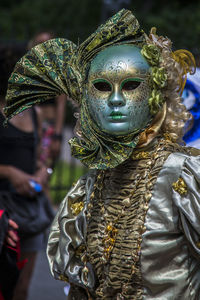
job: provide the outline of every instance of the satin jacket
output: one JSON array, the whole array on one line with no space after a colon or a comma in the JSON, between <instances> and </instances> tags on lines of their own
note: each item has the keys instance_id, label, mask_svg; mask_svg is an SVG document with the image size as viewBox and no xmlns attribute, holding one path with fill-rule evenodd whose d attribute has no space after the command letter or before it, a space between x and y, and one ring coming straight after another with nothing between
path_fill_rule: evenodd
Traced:
<instances>
[{"instance_id":1,"label":"satin jacket","mask_svg":"<svg viewBox=\"0 0 200 300\"><path fill-rule=\"evenodd\" d=\"M200 156L192 156L180 153L172 153L167 158L158 176L155 184L153 190L145 220L146 231L142 235L141 253L140 258L142 279L143 283L143 294L142 299L147 300L153 299L172 300L185 299L196 300L200 299L200 184ZM75 254L76 249L85 241L87 233L85 212L93 189L95 175L95 171L91 171L87 175L82 177L67 195L61 204L58 212L51 229L47 250L48 259L53 276L57 279L63 279L67 278L72 285L85 288L82 275L83 264ZM70 205L78 199L82 199L85 205L75 217L70 213ZM86 263L89 270L87 288L92 291L95 287L95 276L91 263ZM186 192L181 194L178 189L173 188L173 183L178 181L181 177L183 179L186 187ZM76 291L67 299L87 299L86 295Z\"/></svg>"}]
</instances>

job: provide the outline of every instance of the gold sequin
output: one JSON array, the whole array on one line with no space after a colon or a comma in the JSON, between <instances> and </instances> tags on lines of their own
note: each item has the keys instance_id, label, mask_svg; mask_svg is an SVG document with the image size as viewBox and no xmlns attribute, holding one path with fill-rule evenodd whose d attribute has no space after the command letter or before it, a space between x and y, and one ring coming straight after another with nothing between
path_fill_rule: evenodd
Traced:
<instances>
[{"instance_id":1,"label":"gold sequin","mask_svg":"<svg viewBox=\"0 0 200 300\"><path fill-rule=\"evenodd\" d=\"M149 152L141 151L142 152L137 152L133 153L132 158L135 159L145 159L150 157L150 156Z\"/></svg>"},{"instance_id":2,"label":"gold sequin","mask_svg":"<svg viewBox=\"0 0 200 300\"><path fill-rule=\"evenodd\" d=\"M184 179L180 177L177 181L172 184L174 190L176 191L182 196L186 195L188 190L187 191L187 186L184 180L182 180Z\"/></svg>"},{"instance_id":3,"label":"gold sequin","mask_svg":"<svg viewBox=\"0 0 200 300\"><path fill-rule=\"evenodd\" d=\"M173 142L172 136L168 133L164 133L163 135L165 140L168 141Z\"/></svg>"},{"instance_id":4,"label":"gold sequin","mask_svg":"<svg viewBox=\"0 0 200 300\"><path fill-rule=\"evenodd\" d=\"M87 255L83 254L81 257L81 261L85 264L87 263Z\"/></svg>"},{"instance_id":5,"label":"gold sequin","mask_svg":"<svg viewBox=\"0 0 200 300\"><path fill-rule=\"evenodd\" d=\"M146 193L145 196L145 200L148 201L151 199L152 195L151 193Z\"/></svg>"},{"instance_id":6,"label":"gold sequin","mask_svg":"<svg viewBox=\"0 0 200 300\"><path fill-rule=\"evenodd\" d=\"M81 202L71 204L71 209L74 216L77 216L82 210L84 206L84 204L81 200Z\"/></svg>"},{"instance_id":7,"label":"gold sequin","mask_svg":"<svg viewBox=\"0 0 200 300\"><path fill-rule=\"evenodd\" d=\"M92 192L90 196L90 200L92 200L94 197L94 192Z\"/></svg>"},{"instance_id":8,"label":"gold sequin","mask_svg":"<svg viewBox=\"0 0 200 300\"><path fill-rule=\"evenodd\" d=\"M135 272L135 267L136 266L132 265L131 270L131 271L132 276Z\"/></svg>"},{"instance_id":9,"label":"gold sequin","mask_svg":"<svg viewBox=\"0 0 200 300\"><path fill-rule=\"evenodd\" d=\"M69 282L68 278L67 277L63 275L59 275L59 280L67 282Z\"/></svg>"},{"instance_id":10,"label":"gold sequin","mask_svg":"<svg viewBox=\"0 0 200 300\"><path fill-rule=\"evenodd\" d=\"M126 198L122 201L123 205L125 205L126 207L130 207L131 203L130 198Z\"/></svg>"},{"instance_id":11,"label":"gold sequin","mask_svg":"<svg viewBox=\"0 0 200 300\"><path fill-rule=\"evenodd\" d=\"M91 209L92 208L92 204L90 202L88 205L88 209Z\"/></svg>"},{"instance_id":12,"label":"gold sequin","mask_svg":"<svg viewBox=\"0 0 200 300\"><path fill-rule=\"evenodd\" d=\"M105 209L102 205L101 211L100 209L101 214L104 214L105 210Z\"/></svg>"},{"instance_id":13,"label":"gold sequin","mask_svg":"<svg viewBox=\"0 0 200 300\"><path fill-rule=\"evenodd\" d=\"M200 250L200 241L196 242L197 249L198 247Z\"/></svg>"},{"instance_id":14,"label":"gold sequin","mask_svg":"<svg viewBox=\"0 0 200 300\"><path fill-rule=\"evenodd\" d=\"M104 257L107 261L109 259L110 255L115 243L118 230L117 230L111 223L106 226L105 234L105 238L103 239L104 251Z\"/></svg>"},{"instance_id":15,"label":"gold sequin","mask_svg":"<svg viewBox=\"0 0 200 300\"><path fill-rule=\"evenodd\" d=\"M76 249L75 254L75 256L81 256L84 252L86 250L86 246L83 244L82 244Z\"/></svg>"},{"instance_id":16,"label":"gold sequin","mask_svg":"<svg viewBox=\"0 0 200 300\"><path fill-rule=\"evenodd\" d=\"M158 155L160 154L156 153L154 155L153 153L153 158L156 159L160 156Z\"/></svg>"},{"instance_id":17,"label":"gold sequin","mask_svg":"<svg viewBox=\"0 0 200 300\"><path fill-rule=\"evenodd\" d=\"M83 270L82 271L82 279L85 285L86 284L87 286L88 280L88 273L89 271L87 267L88 266L84 266Z\"/></svg>"}]
</instances>

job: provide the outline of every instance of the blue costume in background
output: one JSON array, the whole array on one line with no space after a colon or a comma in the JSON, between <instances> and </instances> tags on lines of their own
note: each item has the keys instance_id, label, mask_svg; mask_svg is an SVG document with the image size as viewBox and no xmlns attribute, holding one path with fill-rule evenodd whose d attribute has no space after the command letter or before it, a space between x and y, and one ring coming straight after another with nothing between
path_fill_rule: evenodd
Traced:
<instances>
[{"instance_id":1,"label":"blue costume in background","mask_svg":"<svg viewBox=\"0 0 200 300\"><path fill-rule=\"evenodd\" d=\"M200 79L200 69L197 68L195 75L188 75L188 77L183 94L182 95L183 99L183 103L193 116L193 123L192 127L184 136L184 140L187 144L192 142L192 146L198 147L199 149L200 145ZM199 138L199 143L198 141Z\"/></svg>"}]
</instances>

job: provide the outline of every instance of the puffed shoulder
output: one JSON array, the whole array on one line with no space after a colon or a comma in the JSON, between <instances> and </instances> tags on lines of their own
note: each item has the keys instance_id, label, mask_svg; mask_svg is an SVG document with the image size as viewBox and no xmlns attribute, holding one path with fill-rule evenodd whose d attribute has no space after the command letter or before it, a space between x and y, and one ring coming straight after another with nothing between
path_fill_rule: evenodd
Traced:
<instances>
[{"instance_id":1,"label":"puffed shoulder","mask_svg":"<svg viewBox=\"0 0 200 300\"><path fill-rule=\"evenodd\" d=\"M63 218L69 218L70 213L69 208L69 203L75 202L80 199L82 199L85 193L85 186L86 178L84 177L85 178L80 178L77 182L70 190L64 199L61 203L57 213L53 222L51 228L48 241L47 250L47 255L49 262L52 274L55 275L54 272L53 267L55 260L59 259L55 257L58 255L59 238L60 234L60 223Z\"/></svg>"},{"instance_id":2,"label":"puffed shoulder","mask_svg":"<svg viewBox=\"0 0 200 300\"><path fill-rule=\"evenodd\" d=\"M172 196L174 203L177 207L179 211L181 228L188 242L193 255L200 260L200 159L199 150L191 149L192 156L186 155L181 155L182 161L180 168L180 172L178 177L172 185L173 189ZM180 155L178 154L174 154L176 159L179 159Z\"/></svg>"},{"instance_id":3,"label":"puffed shoulder","mask_svg":"<svg viewBox=\"0 0 200 300\"><path fill-rule=\"evenodd\" d=\"M94 182L95 178L95 172L93 171L82 177L78 181L69 192L61 204L52 225L49 236L47 248L47 255L52 275L57 279L69 281L83 287L81 277L83 266L77 258L76 253L77 250L80 246L85 244L86 234L86 217L85 213ZM93 277L91 271L90 285L93 286Z\"/></svg>"}]
</instances>

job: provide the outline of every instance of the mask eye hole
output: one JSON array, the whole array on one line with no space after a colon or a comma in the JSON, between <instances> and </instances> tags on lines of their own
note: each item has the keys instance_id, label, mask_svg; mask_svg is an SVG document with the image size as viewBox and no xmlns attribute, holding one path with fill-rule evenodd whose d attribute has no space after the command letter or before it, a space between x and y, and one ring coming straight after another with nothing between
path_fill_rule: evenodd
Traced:
<instances>
[{"instance_id":1,"label":"mask eye hole","mask_svg":"<svg viewBox=\"0 0 200 300\"><path fill-rule=\"evenodd\" d=\"M98 82L94 82L93 84L95 88L99 91L104 92L110 92L112 89L109 83L104 81L100 81Z\"/></svg>"},{"instance_id":2,"label":"mask eye hole","mask_svg":"<svg viewBox=\"0 0 200 300\"><path fill-rule=\"evenodd\" d=\"M132 80L128 80L130 81L127 81L123 84L122 89L123 90L127 91L131 91L137 88L141 83L142 82Z\"/></svg>"}]
</instances>

